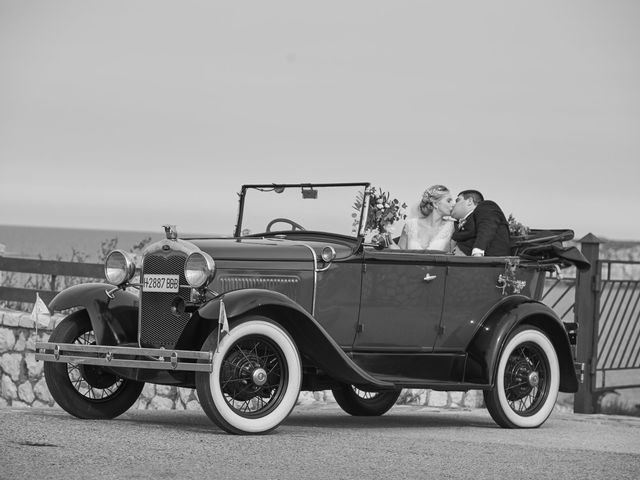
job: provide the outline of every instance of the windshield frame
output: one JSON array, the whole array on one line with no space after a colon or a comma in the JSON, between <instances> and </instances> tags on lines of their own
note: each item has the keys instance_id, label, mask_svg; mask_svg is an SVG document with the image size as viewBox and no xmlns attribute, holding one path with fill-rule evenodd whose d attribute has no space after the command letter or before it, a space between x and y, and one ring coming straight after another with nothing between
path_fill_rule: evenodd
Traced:
<instances>
[{"instance_id":1,"label":"windshield frame","mask_svg":"<svg viewBox=\"0 0 640 480\"><path fill-rule=\"evenodd\" d=\"M340 187L363 187L364 195L363 201L360 210L359 226L356 237L350 238L360 238L364 237L364 226L363 218L367 218L370 194L370 182L354 182L352 183L303 183L287 184L283 183L257 184L246 184L242 186L240 193L238 193L239 199L238 213L234 233L234 238L241 238L243 216L244 212L246 194L248 190L274 190L280 188L307 188ZM336 235L344 236L337 233Z\"/></svg>"}]
</instances>

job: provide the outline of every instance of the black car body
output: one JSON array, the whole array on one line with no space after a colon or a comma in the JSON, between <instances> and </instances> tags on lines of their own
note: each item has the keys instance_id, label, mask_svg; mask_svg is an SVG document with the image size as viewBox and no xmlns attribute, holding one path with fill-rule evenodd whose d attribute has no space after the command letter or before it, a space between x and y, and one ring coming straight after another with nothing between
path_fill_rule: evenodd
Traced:
<instances>
[{"instance_id":1,"label":"black car body","mask_svg":"<svg viewBox=\"0 0 640 480\"><path fill-rule=\"evenodd\" d=\"M242 187L237 225L233 237L181 239L174 228L166 225L166 238L149 246L137 264L125 252L115 251L108 257L104 270L113 283L82 284L63 291L48 305L52 311L80 307L57 326L48 342L37 344L37 358L45 361L45 377L54 399L71 414L83 418L111 418L124 412L135 402L145 382L196 388L204 411L218 426L232 433L265 433L277 427L290 413L301 390L332 390L341 408L354 415L381 415L393 406L402 388L428 388L442 390L484 389L486 404L495 421L505 427L538 427L551 413L558 391L575 392L578 386L570 339L578 326L564 324L551 309L538 301L546 271L573 263L585 265L546 247L569 237L566 233L540 232L515 244L513 257L462 257L439 251L404 251L381 248L384 243L367 239L365 227L371 191L367 183L343 184L249 185ZM307 229L300 218L314 224ZM357 196L356 209L349 207Z\"/></svg>"}]
</instances>

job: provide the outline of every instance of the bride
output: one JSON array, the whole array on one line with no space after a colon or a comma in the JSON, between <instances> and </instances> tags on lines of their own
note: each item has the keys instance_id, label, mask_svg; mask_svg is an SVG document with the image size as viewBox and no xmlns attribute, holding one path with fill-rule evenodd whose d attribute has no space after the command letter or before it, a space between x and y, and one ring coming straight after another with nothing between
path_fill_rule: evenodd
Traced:
<instances>
[{"instance_id":1,"label":"bride","mask_svg":"<svg viewBox=\"0 0 640 480\"><path fill-rule=\"evenodd\" d=\"M434 185L425 190L419 205L419 209L421 216L407 220L398 242L398 247L402 249L417 250L440 250L448 252L452 252L451 238L454 231L454 223L450 217L455 202L448 188L442 185Z\"/></svg>"}]
</instances>

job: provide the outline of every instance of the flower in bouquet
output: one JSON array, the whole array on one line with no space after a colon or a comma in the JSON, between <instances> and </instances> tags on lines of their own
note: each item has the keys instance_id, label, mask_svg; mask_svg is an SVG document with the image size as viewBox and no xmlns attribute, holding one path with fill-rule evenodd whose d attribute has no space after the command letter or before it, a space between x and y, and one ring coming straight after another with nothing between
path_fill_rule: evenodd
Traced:
<instances>
[{"instance_id":1,"label":"flower in bouquet","mask_svg":"<svg viewBox=\"0 0 640 480\"><path fill-rule=\"evenodd\" d=\"M513 214L509 214L508 220L509 232L511 236L524 236L528 235L530 231L529 227L516 220Z\"/></svg>"},{"instance_id":2,"label":"flower in bouquet","mask_svg":"<svg viewBox=\"0 0 640 480\"><path fill-rule=\"evenodd\" d=\"M365 233L376 233L381 234L386 233L391 225L397 221L406 219L405 209L407 208L406 203L402 203L396 198L391 198L389 192L385 192L380 188L373 187L370 189L369 206L365 223ZM362 206L362 195L359 196L352 207L359 213ZM357 228L358 218L358 214L354 212L354 228Z\"/></svg>"}]
</instances>

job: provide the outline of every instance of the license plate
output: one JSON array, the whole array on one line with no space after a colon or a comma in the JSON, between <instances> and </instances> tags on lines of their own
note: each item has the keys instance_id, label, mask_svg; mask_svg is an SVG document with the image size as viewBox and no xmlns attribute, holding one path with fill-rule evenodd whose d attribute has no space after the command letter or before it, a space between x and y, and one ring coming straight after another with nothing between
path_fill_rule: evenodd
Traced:
<instances>
[{"instance_id":1,"label":"license plate","mask_svg":"<svg viewBox=\"0 0 640 480\"><path fill-rule=\"evenodd\" d=\"M144 274L143 290L146 292L179 292L179 275L170 275L148 274Z\"/></svg>"}]
</instances>

